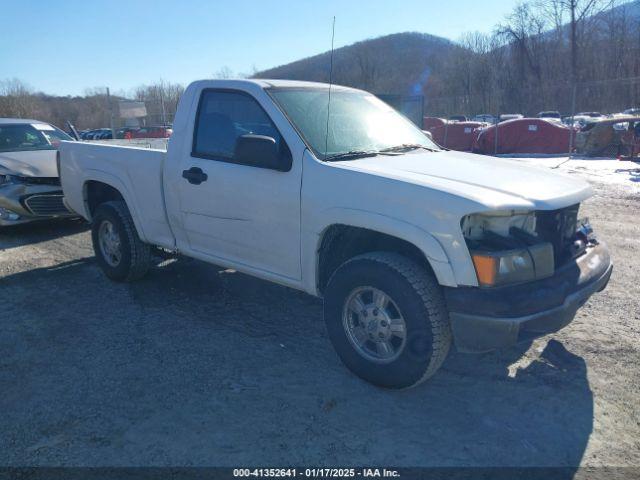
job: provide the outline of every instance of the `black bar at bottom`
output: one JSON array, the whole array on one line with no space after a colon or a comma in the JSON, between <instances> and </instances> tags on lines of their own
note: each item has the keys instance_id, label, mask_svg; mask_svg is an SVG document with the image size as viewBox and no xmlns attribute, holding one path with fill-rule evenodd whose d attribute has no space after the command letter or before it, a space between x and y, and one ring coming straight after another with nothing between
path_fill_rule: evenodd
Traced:
<instances>
[{"instance_id":1,"label":"black bar at bottom","mask_svg":"<svg viewBox=\"0 0 640 480\"><path fill-rule=\"evenodd\" d=\"M372 479L379 478L417 480L595 480L603 479L614 480L640 479L640 466L632 467L526 467L430 467L410 468L376 467L243 467L230 468L210 467L22 467L0 467L0 480L160 480L188 480L273 478L286 479Z\"/></svg>"}]
</instances>

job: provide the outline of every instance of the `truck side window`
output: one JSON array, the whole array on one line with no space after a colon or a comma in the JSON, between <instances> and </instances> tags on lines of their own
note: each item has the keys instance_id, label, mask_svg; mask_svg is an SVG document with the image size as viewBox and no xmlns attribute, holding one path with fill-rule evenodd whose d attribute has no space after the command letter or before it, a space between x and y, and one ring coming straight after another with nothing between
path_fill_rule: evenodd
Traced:
<instances>
[{"instance_id":1,"label":"truck side window","mask_svg":"<svg viewBox=\"0 0 640 480\"><path fill-rule=\"evenodd\" d=\"M247 134L264 135L274 138L279 148L284 143L279 132L266 113L253 97L247 94L237 92L210 90L205 90L201 96L194 136L193 149L193 156L233 162L236 142L239 137Z\"/></svg>"}]
</instances>

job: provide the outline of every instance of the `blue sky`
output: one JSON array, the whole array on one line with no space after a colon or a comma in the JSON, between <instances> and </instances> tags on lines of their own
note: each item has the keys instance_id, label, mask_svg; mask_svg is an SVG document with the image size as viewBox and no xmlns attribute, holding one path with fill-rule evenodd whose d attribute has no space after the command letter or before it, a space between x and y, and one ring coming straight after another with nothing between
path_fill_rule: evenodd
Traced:
<instances>
[{"instance_id":1,"label":"blue sky","mask_svg":"<svg viewBox=\"0 0 640 480\"><path fill-rule=\"evenodd\" d=\"M330 49L331 19L336 16L336 48L364 39L404 31L418 31L455 39L467 31L489 31L510 12L517 0L459 0L445 1L423 0L370 1L324 0L273 1L135 0L84 0L0 0L2 35L0 51L0 79L15 78L21 79L37 90L53 94L82 94L86 88L110 86L112 91L127 92L134 87L162 79L185 84L195 79L211 77L225 65L234 72L251 72L253 67L264 70Z\"/></svg>"}]
</instances>

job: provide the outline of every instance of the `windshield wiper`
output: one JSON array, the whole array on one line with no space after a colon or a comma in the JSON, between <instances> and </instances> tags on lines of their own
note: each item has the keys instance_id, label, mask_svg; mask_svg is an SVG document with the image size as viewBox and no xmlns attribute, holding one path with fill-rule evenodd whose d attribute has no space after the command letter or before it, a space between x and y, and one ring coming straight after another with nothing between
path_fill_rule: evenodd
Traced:
<instances>
[{"instance_id":1,"label":"windshield wiper","mask_svg":"<svg viewBox=\"0 0 640 480\"><path fill-rule=\"evenodd\" d=\"M432 152L437 152L438 150L431 148L421 144L402 144L380 150L380 152L400 152L418 149L423 149Z\"/></svg>"},{"instance_id":2,"label":"windshield wiper","mask_svg":"<svg viewBox=\"0 0 640 480\"><path fill-rule=\"evenodd\" d=\"M332 155L330 155L323 160L327 161L336 161L352 159L377 156L381 153L379 151L371 150L356 150Z\"/></svg>"}]
</instances>

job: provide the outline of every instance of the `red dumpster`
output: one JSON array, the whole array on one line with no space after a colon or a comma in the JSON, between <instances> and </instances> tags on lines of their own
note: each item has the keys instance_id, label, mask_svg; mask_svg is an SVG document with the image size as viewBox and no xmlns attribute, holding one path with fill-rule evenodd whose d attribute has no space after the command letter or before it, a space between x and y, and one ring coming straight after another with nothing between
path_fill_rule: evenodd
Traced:
<instances>
[{"instance_id":1,"label":"red dumpster","mask_svg":"<svg viewBox=\"0 0 640 480\"><path fill-rule=\"evenodd\" d=\"M432 117L425 117L423 121L423 129L429 131L432 135L434 141L443 147L459 151L472 151L478 129L486 126L486 123L466 121L468 122L454 122Z\"/></svg>"},{"instance_id":2,"label":"red dumpster","mask_svg":"<svg viewBox=\"0 0 640 480\"><path fill-rule=\"evenodd\" d=\"M510 120L489 126L478 131L477 137L472 150L477 153L490 154L560 154L569 152L572 130L575 143L575 130L556 121L534 118L525 118ZM498 137L496 143L496 128Z\"/></svg>"}]
</instances>

